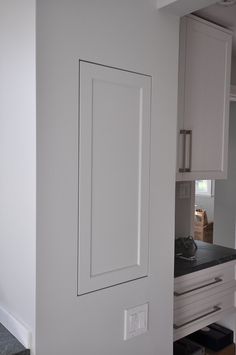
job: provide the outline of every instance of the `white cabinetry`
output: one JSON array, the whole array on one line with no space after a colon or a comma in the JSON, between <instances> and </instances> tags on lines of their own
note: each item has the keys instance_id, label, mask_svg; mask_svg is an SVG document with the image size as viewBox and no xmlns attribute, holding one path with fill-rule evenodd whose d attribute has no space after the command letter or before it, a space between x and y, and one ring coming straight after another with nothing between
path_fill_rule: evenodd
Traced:
<instances>
[{"instance_id":1,"label":"white cabinetry","mask_svg":"<svg viewBox=\"0 0 236 355\"><path fill-rule=\"evenodd\" d=\"M80 135L79 158L79 234L78 257L78 294L86 293L142 277L147 276L148 272L149 196L150 146L150 113L151 91L151 76L144 75L87 62L80 61Z\"/></svg>"},{"instance_id":2,"label":"white cabinetry","mask_svg":"<svg viewBox=\"0 0 236 355\"><path fill-rule=\"evenodd\" d=\"M177 171L177 180L214 179L226 178L227 170L228 140L229 108L231 58L232 36L231 32L228 30L194 16L188 16L181 19L180 40L180 59L179 82L179 107L178 148Z\"/></svg>"},{"instance_id":3,"label":"white cabinetry","mask_svg":"<svg viewBox=\"0 0 236 355\"><path fill-rule=\"evenodd\" d=\"M231 261L226 263L176 278L174 286L174 340L177 340L201 328L219 320L225 316L236 311L235 298L236 285L235 276L235 261Z\"/></svg>"}]
</instances>

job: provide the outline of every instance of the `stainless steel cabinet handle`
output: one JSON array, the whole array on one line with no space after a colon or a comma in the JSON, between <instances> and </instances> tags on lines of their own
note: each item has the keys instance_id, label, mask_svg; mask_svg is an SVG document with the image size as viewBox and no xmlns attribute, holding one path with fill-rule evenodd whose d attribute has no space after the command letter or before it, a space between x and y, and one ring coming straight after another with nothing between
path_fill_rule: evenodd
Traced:
<instances>
[{"instance_id":1,"label":"stainless steel cabinet handle","mask_svg":"<svg viewBox=\"0 0 236 355\"><path fill-rule=\"evenodd\" d=\"M196 321L206 317L207 316L215 313L221 310L222 310L222 308L216 305L214 307L213 305L213 310L206 313L191 320L178 325L179 324L175 324L174 323L173 328L177 330L178 329L179 329Z\"/></svg>"},{"instance_id":2,"label":"stainless steel cabinet handle","mask_svg":"<svg viewBox=\"0 0 236 355\"><path fill-rule=\"evenodd\" d=\"M178 297L192 292L209 286L212 285L222 282L223 282L223 279L219 277L215 277L214 280L214 281L208 283L194 288L190 289L186 291L180 292L176 292L175 290L174 295L176 297Z\"/></svg>"},{"instance_id":3,"label":"stainless steel cabinet handle","mask_svg":"<svg viewBox=\"0 0 236 355\"><path fill-rule=\"evenodd\" d=\"M180 130L180 135L183 135L183 142L182 157L182 166L183 167L179 168L179 172L183 172L181 173L185 172L185 168L186 156L186 130Z\"/></svg>"},{"instance_id":4,"label":"stainless steel cabinet handle","mask_svg":"<svg viewBox=\"0 0 236 355\"><path fill-rule=\"evenodd\" d=\"M185 169L186 172L191 172L192 158L192 130L187 130L186 133L186 135L189 135L189 149L188 154L189 152L188 161L188 168Z\"/></svg>"},{"instance_id":5,"label":"stainless steel cabinet handle","mask_svg":"<svg viewBox=\"0 0 236 355\"><path fill-rule=\"evenodd\" d=\"M192 130L180 130L180 134L183 135L183 145L182 160L182 164L183 164L181 168L179 168L179 172L183 173L186 172L191 172L192 158ZM189 135L189 139L188 162L188 167L186 167L186 155L187 149L186 151L187 145L187 135Z\"/></svg>"}]
</instances>

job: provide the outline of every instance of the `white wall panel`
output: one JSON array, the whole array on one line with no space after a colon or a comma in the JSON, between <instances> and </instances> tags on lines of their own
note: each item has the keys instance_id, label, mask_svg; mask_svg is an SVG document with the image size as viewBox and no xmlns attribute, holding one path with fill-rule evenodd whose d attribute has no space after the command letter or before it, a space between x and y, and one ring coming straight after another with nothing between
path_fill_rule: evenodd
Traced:
<instances>
[{"instance_id":1,"label":"white wall panel","mask_svg":"<svg viewBox=\"0 0 236 355\"><path fill-rule=\"evenodd\" d=\"M87 62L80 61L80 125L79 170L79 243L78 274L79 293L84 293L141 277L146 276L148 272L149 201L150 143L150 122L151 80L150 76L144 75Z\"/></svg>"},{"instance_id":2,"label":"white wall panel","mask_svg":"<svg viewBox=\"0 0 236 355\"><path fill-rule=\"evenodd\" d=\"M156 0L38 0L37 5L37 204L37 350L37 355L66 354L101 355L168 355L172 354L173 322L174 223L175 174L177 115L178 55L178 41L179 19L162 13L156 9ZM80 144L78 134L78 99L79 95L78 74L78 59L80 59L151 75L152 79L151 118L150 216L149 221L149 271L148 276L77 297L78 211L78 148ZM149 302L148 332L124 342L124 310ZM113 268L119 266L116 259ZM100 135L97 127L95 137ZM99 258L94 265L97 269ZM128 258L124 256L125 264ZM130 127L137 127L132 123Z\"/></svg>"},{"instance_id":3,"label":"white wall panel","mask_svg":"<svg viewBox=\"0 0 236 355\"><path fill-rule=\"evenodd\" d=\"M5 1L0 0L0 41L1 45L0 66L0 187L0 320L6 327L15 318L17 324L22 323L32 336L32 342L35 342L35 319L36 253L35 249L36 241L36 94L35 33L35 12L36 2L32 0L24 0L20 1L12 0ZM19 337L18 328L14 327L15 335Z\"/></svg>"}]
</instances>

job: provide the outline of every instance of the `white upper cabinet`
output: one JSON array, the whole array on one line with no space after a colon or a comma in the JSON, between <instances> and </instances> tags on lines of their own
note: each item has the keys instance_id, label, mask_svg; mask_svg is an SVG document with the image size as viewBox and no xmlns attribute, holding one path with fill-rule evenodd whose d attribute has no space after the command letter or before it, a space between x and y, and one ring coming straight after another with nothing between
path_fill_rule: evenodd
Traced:
<instances>
[{"instance_id":1,"label":"white upper cabinet","mask_svg":"<svg viewBox=\"0 0 236 355\"><path fill-rule=\"evenodd\" d=\"M188 16L181 19L180 36L180 60L179 83L179 113L177 175L177 180L214 179L221 179L226 178L227 174L228 138L229 114L230 81L231 63L232 35L229 30L225 29L194 16Z\"/></svg>"},{"instance_id":2,"label":"white upper cabinet","mask_svg":"<svg viewBox=\"0 0 236 355\"><path fill-rule=\"evenodd\" d=\"M80 133L79 156L79 234L78 257L78 294L83 294L139 278L148 276L149 198L150 144L150 113L151 91L151 76L144 75L86 62L80 60Z\"/></svg>"}]
</instances>

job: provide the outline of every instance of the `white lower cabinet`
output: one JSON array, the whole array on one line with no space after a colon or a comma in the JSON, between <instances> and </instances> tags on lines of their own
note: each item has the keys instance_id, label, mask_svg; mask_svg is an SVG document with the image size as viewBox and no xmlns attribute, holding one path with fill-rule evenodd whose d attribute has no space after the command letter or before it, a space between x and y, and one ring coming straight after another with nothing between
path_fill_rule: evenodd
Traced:
<instances>
[{"instance_id":1,"label":"white lower cabinet","mask_svg":"<svg viewBox=\"0 0 236 355\"><path fill-rule=\"evenodd\" d=\"M175 341L204 327L214 322L218 321L227 315L236 311L235 296L236 287L235 274L236 261L231 261L226 263L176 278L174 288L174 341Z\"/></svg>"}]
</instances>

